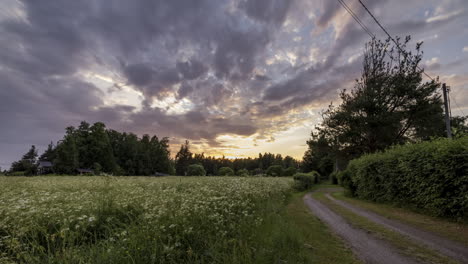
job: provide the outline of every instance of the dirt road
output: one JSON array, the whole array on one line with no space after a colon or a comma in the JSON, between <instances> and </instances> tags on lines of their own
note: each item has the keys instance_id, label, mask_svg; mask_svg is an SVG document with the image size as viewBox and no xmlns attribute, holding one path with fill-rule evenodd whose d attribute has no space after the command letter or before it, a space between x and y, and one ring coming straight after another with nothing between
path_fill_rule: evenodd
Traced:
<instances>
[{"instance_id":1,"label":"dirt road","mask_svg":"<svg viewBox=\"0 0 468 264\"><path fill-rule=\"evenodd\" d=\"M360 215L374 222L384 226L389 229L393 230L409 237L414 240L424 244L430 248L440 252L442 254L453 258L463 263L468 263L468 248L463 245L436 235L399 222L394 220L389 219L364 209L334 198L330 194L326 194L327 198L328 198L337 204L350 210L356 214Z\"/></svg>"},{"instance_id":2,"label":"dirt road","mask_svg":"<svg viewBox=\"0 0 468 264\"><path fill-rule=\"evenodd\" d=\"M366 263L418 263L418 261L402 255L390 244L371 235L364 230L355 228L351 225L342 217L330 209L324 204L307 194L303 199L308 208L320 219L328 225L335 233L346 241L358 257ZM333 188L331 189L321 189L320 191L327 192L326 197L336 204L340 206L348 209L354 213L383 226L388 229L398 232L408 237L418 243L424 244L430 248L442 254L464 263L468 263L468 248L461 244L441 237L429 232L424 231L397 221L389 219L377 214L343 201L335 199L329 193L340 190Z\"/></svg>"},{"instance_id":3,"label":"dirt road","mask_svg":"<svg viewBox=\"0 0 468 264\"><path fill-rule=\"evenodd\" d=\"M359 258L366 263L397 264L403 264L420 263L415 260L409 258L405 256L398 254L396 250L389 244L384 241L375 238L363 230L355 228L348 223L339 215L330 210L327 206L314 199L309 195L305 195L303 199L308 208L320 219L328 225L335 233L346 241L358 257Z\"/></svg>"}]
</instances>

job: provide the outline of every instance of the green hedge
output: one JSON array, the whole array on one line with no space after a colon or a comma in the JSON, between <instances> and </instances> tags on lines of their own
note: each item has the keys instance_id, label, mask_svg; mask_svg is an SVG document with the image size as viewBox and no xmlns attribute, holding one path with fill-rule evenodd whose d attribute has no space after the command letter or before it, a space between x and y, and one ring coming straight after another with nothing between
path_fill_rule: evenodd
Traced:
<instances>
[{"instance_id":1,"label":"green hedge","mask_svg":"<svg viewBox=\"0 0 468 264\"><path fill-rule=\"evenodd\" d=\"M306 173L297 173L293 176L294 182L294 188L300 191L302 191L310 189L313 185L318 183L320 176L319 172L313 171L312 172Z\"/></svg>"},{"instance_id":2,"label":"green hedge","mask_svg":"<svg viewBox=\"0 0 468 264\"><path fill-rule=\"evenodd\" d=\"M378 202L389 202L420 209L432 215L468 219L468 136L452 140L440 139L429 142L425 142L394 147L382 153L370 154L351 161L346 171L339 173L338 177L340 184L347 188L352 195L365 199Z\"/></svg>"}]
</instances>

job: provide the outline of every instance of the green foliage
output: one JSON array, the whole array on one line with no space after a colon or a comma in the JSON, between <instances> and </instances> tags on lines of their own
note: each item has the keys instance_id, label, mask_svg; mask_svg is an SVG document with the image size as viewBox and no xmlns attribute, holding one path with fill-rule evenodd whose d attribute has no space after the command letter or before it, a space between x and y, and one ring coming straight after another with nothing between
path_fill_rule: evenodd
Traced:
<instances>
[{"instance_id":1,"label":"green foliage","mask_svg":"<svg viewBox=\"0 0 468 264\"><path fill-rule=\"evenodd\" d=\"M48 147L44 153L39 157L39 161L46 161L53 162L56 158L55 146L54 145L52 141L48 146Z\"/></svg>"},{"instance_id":2,"label":"green foliage","mask_svg":"<svg viewBox=\"0 0 468 264\"><path fill-rule=\"evenodd\" d=\"M316 174L310 173L297 173L293 176L294 182L294 188L299 191L304 191L310 189L316 182L317 184L317 178Z\"/></svg>"},{"instance_id":3,"label":"green foliage","mask_svg":"<svg viewBox=\"0 0 468 264\"><path fill-rule=\"evenodd\" d=\"M234 176L235 173L234 172L231 168L227 167L223 167L218 170L218 175L221 176Z\"/></svg>"},{"instance_id":4,"label":"green foliage","mask_svg":"<svg viewBox=\"0 0 468 264\"><path fill-rule=\"evenodd\" d=\"M66 133L64 137L55 147L51 143L40 159L53 162L54 167L54 171L60 174L76 174L77 168L94 168L94 164L98 163L101 167L98 171L105 173L117 175L151 175L157 172L168 173L170 168L170 157L168 139L164 138L160 140L155 136L143 135L141 139L131 133L122 133L106 128L104 124L100 122L91 125L83 121L78 128L72 127L66 128Z\"/></svg>"},{"instance_id":5,"label":"green foliage","mask_svg":"<svg viewBox=\"0 0 468 264\"><path fill-rule=\"evenodd\" d=\"M303 171L310 171L314 170L319 172L323 175L329 175L333 171L334 167L334 162L336 158L333 152L331 145L327 140L325 136L317 133L312 132L311 137L307 142L308 148L303 157L302 168Z\"/></svg>"},{"instance_id":6,"label":"green foliage","mask_svg":"<svg viewBox=\"0 0 468 264\"><path fill-rule=\"evenodd\" d=\"M288 168L283 170L283 175L281 176L292 176L297 173L297 169L294 167L288 167Z\"/></svg>"},{"instance_id":7,"label":"green foliage","mask_svg":"<svg viewBox=\"0 0 468 264\"><path fill-rule=\"evenodd\" d=\"M242 169L238 170L236 174L237 176L246 177L250 175L248 170L244 168L245 169Z\"/></svg>"},{"instance_id":8,"label":"green foliage","mask_svg":"<svg viewBox=\"0 0 468 264\"><path fill-rule=\"evenodd\" d=\"M312 171L308 173L310 175L314 177L314 182L315 184L319 183L319 182L321 178L320 172L319 174L317 171Z\"/></svg>"},{"instance_id":9,"label":"green foliage","mask_svg":"<svg viewBox=\"0 0 468 264\"><path fill-rule=\"evenodd\" d=\"M346 170L338 172L336 176L337 176L338 183L342 186L345 187L346 193L348 195L354 196L356 191L356 186L353 182L351 178L351 172L354 165L350 164Z\"/></svg>"},{"instance_id":10,"label":"green foliage","mask_svg":"<svg viewBox=\"0 0 468 264\"><path fill-rule=\"evenodd\" d=\"M468 218L468 158L468 136L452 140L442 139L414 144L409 144L392 148L384 152L367 155L351 161L346 171L339 174L339 182L348 189L353 196L378 202L390 202L421 209L433 215L460 218Z\"/></svg>"},{"instance_id":11,"label":"green foliage","mask_svg":"<svg viewBox=\"0 0 468 264\"><path fill-rule=\"evenodd\" d=\"M181 145L181 147L179 151L176 155L176 162L175 166L176 174L181 176L188 175L188 168L190 164L192 161L192 154L190 151L190 147L188 139L187 141L186 139L185 144Z\"/></svg>"},{"instance_id":12,"label":"green foliage","mask_svg":"<svg viewBox=\"0 0 468 264\"><path fill-rule=\"evenodd\" d=\"M198 164L192 164L188 166L187 171L187 176L205 176L206 174L206 172L202 165Z\"/></svg>"},{"instance_id":13,"label":"green foliage","mask_svg":"<svg viewBox=\"0 0 468 264\"><path fill-rule=\"evenodd\" d=\"M99 163L95 162L93 165L93 168L94 174L99 175L102 173L102 167Z\"/></svg>"},{"instance_id":14,"label":"green foliage","mask_svg":"<svg viewBox=\"0 0 468 264\"><path fill-rule=\"evenodd\" d=\"M10 173L21 172L21 174L27 176L36 175L37 173L37 156L38 158L37 150L33 144L30 149L27 153L23 155L21 160L12 163L10 170Z\"/></svg>"},{"instance_id":15,"label":"green foliage","mask_svg":"<svg viewBox=\"0 0 468 264\"><path fill-rule=\"evenodd\" d=\"M26 175L25 171L16 171L12 172L8 172L8 176L26 176Z\"/></svg>"},{"instance_id":16,"label":"green foliage","mask_svg":"<svg viewBox=\"0 0 468 264\"><path fill-rule=\"evenodd\" d=\"M340 170L350 160L366 153L374 153L395 145L424 140L429 140L433 137L443 136L444 130L442 103L438 90L440 84L438 80L427 82L422 81L423 68L417 67L422 59L421 43L416 44L415 53L406 49L411 38L407 37L404 41L396 40L398 44L393 45L391 40L382 41L373 39L365 47L362 75L356 82L352 91L343 90L340 94L341 104L337 106L332 105L322 114L323 120L308 142L309 148L304 156L303 170L307 171L312 169L317 170L324 175L332 173L334 162Z\"/></svg>"},{"instance_id":17,"label":"green foliage","mask_svg":"<svg viewBox=\"0 0 468 264\"><path fill-rule=\"evenodd\" d=\"M329 176L329 179L332 185L333 184L335 185L338 184L338 176L339 172L337 171L332 172Z\"/></svg>"},{"instance_id":18,"label":"green foliage","mask_svg":"<svg viewBox=\"0 0 468 264\"><path fill-rule=\"evenodd\" d=\"M267 176L271 176L276 177L283 176L283 169L281 165L273 165L267 168L266 174Z\"/></svg>"},{"instance_id":19,"label":"green foliage","mask_svg":"<svg viewBox=\"0 0 468 264\"><path fill-rule=\"evenodd\" d=\"M455 116L451 118L451 126L453 135L455 138L459 138L468 135L468 116Z\"/></svg>"}]
</instances>

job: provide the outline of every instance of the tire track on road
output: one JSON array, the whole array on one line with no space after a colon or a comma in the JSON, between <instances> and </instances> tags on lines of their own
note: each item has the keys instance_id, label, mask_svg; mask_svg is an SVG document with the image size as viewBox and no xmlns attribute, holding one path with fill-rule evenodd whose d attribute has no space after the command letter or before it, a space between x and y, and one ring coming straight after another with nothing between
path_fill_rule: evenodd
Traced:
<instances>
[{"instance_id":1,"label":"tire track on road","mask_svg":"<svg viewBox=\"0 0 468 264\"><path fill-rule=\"evenodd\" d=\"M325 205L310 196L310 194L306 194L303 198L304 202L307 206L319 219L325 223L339 236L347 242L359 259L366 263L393 264L406 264L421 263L413 259L399 254L395 248L388 243L372 236L364 230L352 227L345 219L330 209Z\"/></svg>"},{"instance_id":2,"label":"tire track on road","mask_svg":"<svg viewBox=\"0 0 468 264\"><path fill-rule=\"evenodd\" d=\"M418 242L425 244L430 248L439 252L447 256L455 259L463 263L468 263L468 248L461 244L441 237L429 232L421 230L394 220L392 220L362 208L353 205L341 200L336 199L327 192L326 197L336 204L349 210L356 214L364 217L371 221L404 235Z\"/></svg>"}]
</instances>

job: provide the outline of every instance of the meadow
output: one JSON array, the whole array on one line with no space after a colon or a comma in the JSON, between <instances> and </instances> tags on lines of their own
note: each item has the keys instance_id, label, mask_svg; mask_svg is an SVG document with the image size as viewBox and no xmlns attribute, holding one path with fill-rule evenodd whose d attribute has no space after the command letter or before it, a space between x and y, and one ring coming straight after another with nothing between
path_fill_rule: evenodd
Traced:
<instances>
[{"instance_id":1,"label":"meadow","mask_svg":"<svg viewBox=\"0 0 468 264\"><path fill-rule=\"evenodd\" d=\"M285 220L284 209L291 193L292 178L182 177L76 177L54 176L50 177L0 177L0 263L233 263L267 263L282 262L307 263L308 254L304 254L300 240L296 236L301 232Z\"/></svg>"}]
</instances>

